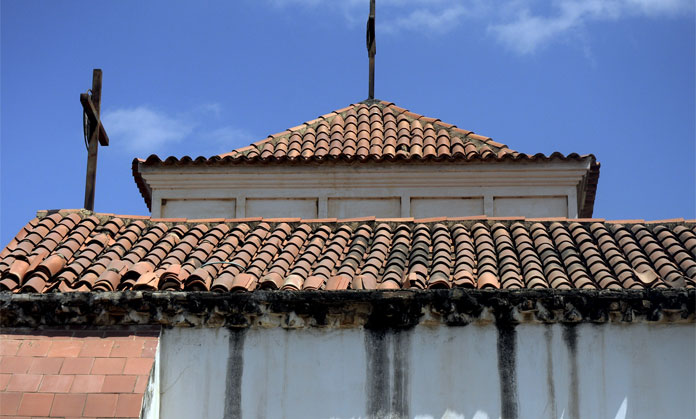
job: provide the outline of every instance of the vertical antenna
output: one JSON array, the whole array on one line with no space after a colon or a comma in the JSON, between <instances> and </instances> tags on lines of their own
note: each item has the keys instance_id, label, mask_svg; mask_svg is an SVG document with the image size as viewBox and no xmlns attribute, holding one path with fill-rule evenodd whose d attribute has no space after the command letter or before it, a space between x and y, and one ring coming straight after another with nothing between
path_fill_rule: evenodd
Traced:
<instances>
[{"instance_id":1,"label":"vertical antenna","mask_svg":"<svg viewBox=\"0 0 696 419\"><path fill-rule=\"evenodd\" d=\"M370 13L367 22L366 40L369 59L369 88L368 99L374 99L374 85L375 63L376 48L375 31L375 0L370 0Z\"/></svg>"}]
</instances>

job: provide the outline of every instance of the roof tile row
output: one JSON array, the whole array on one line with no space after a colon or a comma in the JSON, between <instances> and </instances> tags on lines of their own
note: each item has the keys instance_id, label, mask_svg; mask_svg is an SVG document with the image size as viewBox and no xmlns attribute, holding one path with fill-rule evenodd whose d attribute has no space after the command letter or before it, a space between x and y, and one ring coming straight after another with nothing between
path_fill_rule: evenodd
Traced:
<instances>
[{"instance_id":1,"label":"roof tile row","mask_svg":"<svg viewBox=\"0 0 696 419\"><path fill-rule=\"evenodd\" d=\"M19 292L143 290L250 291L257 289L309 290L439 288L556 288L612 289L682 287L690 288L696 285L696 224L692 221L613 223L600 220L512 219L444 219L411 221L397 220L294 220L290 222L263 220L154 220L70 211L63 211L31 220L0 254L0 290Z\"/></svg>"}]
</instances>

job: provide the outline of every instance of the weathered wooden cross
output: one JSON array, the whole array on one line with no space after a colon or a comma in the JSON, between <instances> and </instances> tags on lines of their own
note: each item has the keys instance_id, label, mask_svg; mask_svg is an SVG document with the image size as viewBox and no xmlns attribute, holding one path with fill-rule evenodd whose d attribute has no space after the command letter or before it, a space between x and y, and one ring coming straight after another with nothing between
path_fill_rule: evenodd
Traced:
<instances>
[{"instance_id":1,"label":"weathered wooden cross","mask_svg":"<svg viewBox=\"0 0 696 419\"><path fill-rule=\"evenodd\" d=\"M82 105L84 114L82 118L86 117L85 128L85 134L87 141L88 156L85 189L84 208L91 211L94 211L94 204L96 177L98 145L109 146L109 139L103 126L100 119L101 86L102 86L102 69L93 69L93 81L91 93L84 93L80 94L80 101Z\"/></svg>"}]
</instances>

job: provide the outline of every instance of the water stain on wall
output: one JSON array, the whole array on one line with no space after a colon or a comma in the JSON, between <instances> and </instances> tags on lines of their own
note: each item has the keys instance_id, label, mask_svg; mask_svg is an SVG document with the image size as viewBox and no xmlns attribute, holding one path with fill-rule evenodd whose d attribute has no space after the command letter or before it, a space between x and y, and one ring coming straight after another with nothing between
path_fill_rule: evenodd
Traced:
<instances>
[{"instance_id":1,"label":"water stain on wall","mask_svg":"<svg viewBox=\"0 0 696 419\"><path fill-rule=\"evenodd\" d=\"M569 417L572 419L580 419L579 408L579 383L578 372L577 349L577 330L575 324L565 324L563 327L563 338L568 349L570 368L570 382Z\"/></svg>"},{"instance_id":2,"label":"water stain on wall","mask_svg":"<svg viewBox=\"0 0 696 419\"><path fill-rule=\"evenodd\" d=\"M366 412L368 418L409 418L410 382L410 367L411 335L409 330L379 329L366 329L365 333L366 369Z\"/></svg>"},{"instance_id":3,"label":"water stain on wall","mask_svg":"<svg viewBox=\"0 0 696 419\"><path fill-rule=\"evenodd\" d=\"M550 413L550 417L557 418L555 387L553 375L554 375L553 360L553 347L552 343L553 331L551 325L546 325L544 334L546 345L546 366L547 372L546 376L547 386L547 390L549 397Z\"/></svg>"},{"instance_id":4,"label":"water stain on wall","mask_svg":"<svg viewBox=\"0 0 696 419\"><path fill-rule=\"evenodd\" d=\"M367 359L366 370L366 379L367 411L368 417L378 417L388 412L389 408L388 404L389 402L388 396L390 391L390 387L387 331L385 330L366 330L365 337L365 347Z\"/></svg>"},{"instance_id":5,"label":"water stain on wall","mask_svg":"<svg viewBox=\"0 0 696 419\"><path fill-rule=\"evenodd\" d=\"M516 331L513 325L507 324L498 324L497 354L498 360L498 369L500 385L501 415L502 419L516 419L518 416L517 374L516 373Z\"/></svg>"},{"instance_id":6,"label":"water stain on wall","mask_svg":"<svg viewBox=\"0 0 696 419\"><path fill-rule=\"evenodd\" d=\"M229 353L226 367L227 371L226 376L226 382L224 414L224 419L237 419L242 418L241 399L242 401L242 381L244 357L243 356L245 338L247 329L230 329L229 344Z\"/></svg>"},{"instance_id":7,"label":"water stain on wall","mask_svg":"<svg viewBox=\"0 0 696 419\"><path fill-rule=\"evenodd\" d=\"M409 378L410 370L410 363L411 333L408 331L392 331L393 359L393 390L391 394L391 407L393 413L402 417L410 417L409 407L410 393L410 382Z\"/></svg>"}]
</instances>

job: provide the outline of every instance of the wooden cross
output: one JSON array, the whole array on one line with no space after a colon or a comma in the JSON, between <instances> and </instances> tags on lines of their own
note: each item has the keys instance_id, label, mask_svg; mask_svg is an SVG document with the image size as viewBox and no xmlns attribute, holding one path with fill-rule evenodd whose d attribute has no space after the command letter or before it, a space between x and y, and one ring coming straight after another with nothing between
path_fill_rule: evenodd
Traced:
<instances>
[{"instance_id":1,"label":"wooden cross","mask_svg":"<svg viewBox=\"0 0 696 419\"><path fill-rule=\"evenodd\" d=\"M103 126L100 119L101 86L102 86L102 69L93 69L93 82L90 96L89 92L80 94L80 101L82 105L84 114L88 122L88 129L84 132L88 139L87 144L88 154L86 178L84 206L86 210L94 211L94 204L96 177L98 145L109 146L109 139Z\"/></svg>"}]
</instances>

